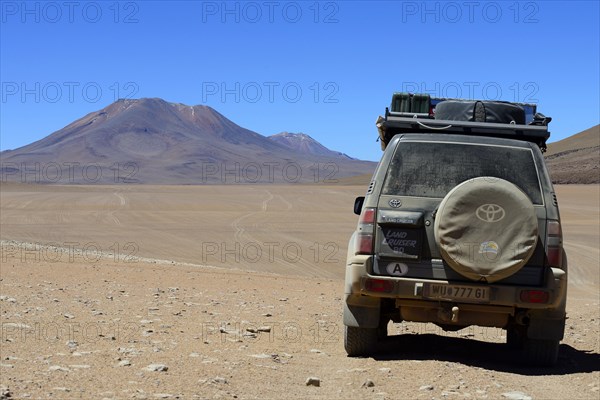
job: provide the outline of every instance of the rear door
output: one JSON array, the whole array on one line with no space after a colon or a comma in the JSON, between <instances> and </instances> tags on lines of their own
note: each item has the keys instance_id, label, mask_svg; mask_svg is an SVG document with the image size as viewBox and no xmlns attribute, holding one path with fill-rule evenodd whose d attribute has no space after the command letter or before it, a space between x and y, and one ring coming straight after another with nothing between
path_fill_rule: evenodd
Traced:
<instances>
[{"instance_id":1,"label":"rear door","mask_svg":"<svg viewBox=\"0 0 600 400\"><path fill-rule=\"evenodd\" d=\"M442 259L435 240L434 229L435 212L441 201L452 188L469 179L482 176L487 176L504 179L516 185L530 198L536 211L540 236L536 250L525 268L501 282L509 284L515 283L535 285L542 285L544 259L543 238L545 234L546 214L536 166L531 148L484 144L486 145L448 141L421 141L403 138L398 143L387 172L379 200L375 236L375 256L374 270L376 274L403 277L464 281L469 281L451 269Z\"/></svg>"}]
</instances>

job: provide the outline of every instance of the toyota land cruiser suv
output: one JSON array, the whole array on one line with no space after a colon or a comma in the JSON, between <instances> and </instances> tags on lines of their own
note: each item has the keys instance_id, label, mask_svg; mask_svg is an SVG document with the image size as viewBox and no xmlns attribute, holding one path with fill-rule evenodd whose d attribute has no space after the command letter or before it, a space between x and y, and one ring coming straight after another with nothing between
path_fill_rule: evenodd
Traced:
<instances>
[{"instance_id":1,"label":"toyota land cruiser suv","mask_svg":"<svg viewBox=\"0 0 600 400\"><path fill-rule=\"evenodd\" d=\"M433 323L445 330L454 331L473 325L506 329L507 345L521 349L523 359L529 364L548 366L556 363L566 319L567 261L564 253L558 204L543 157L550 118L536 112L536 105L527 104L431 98L427 95L398 93L393 96L391 111L386 108L385 117L379 117L377 125L384 152L364 197L356 198L354 212L360 215L357 228L350 240L346 264L344 313L345 348L349 356L366 356L378 350L378 344L387 334L388 323L406 321Z\"/></svg>"}]
</instances>

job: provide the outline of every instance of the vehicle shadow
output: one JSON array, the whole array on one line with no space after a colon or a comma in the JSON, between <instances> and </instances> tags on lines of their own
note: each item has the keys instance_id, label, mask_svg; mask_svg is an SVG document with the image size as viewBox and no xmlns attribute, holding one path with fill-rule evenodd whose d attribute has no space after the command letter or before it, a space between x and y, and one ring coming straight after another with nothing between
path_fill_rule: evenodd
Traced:
<instances>
[{"instance_id":1,"label":"vehicle shadow","mask_svg":"<svg viewBox=\"0 0 600 400\"><path fill-rule=\"evenodd\" d=\"M540 375L565 375L586 372L600 371L600 355L592 350L580 350L566 344L560 344L559 358L557 366L549 368L533 367L527 366L520 362L520 355L518 350L511 349L504 343L492 343L469 338L446 337L434 334L403 334L390 336L382 342L380 350L373 358L379 361L402 360L433 360L455 362L471 366L502 372L508 372L531 376Z\"/></svg>"}]
</instances>

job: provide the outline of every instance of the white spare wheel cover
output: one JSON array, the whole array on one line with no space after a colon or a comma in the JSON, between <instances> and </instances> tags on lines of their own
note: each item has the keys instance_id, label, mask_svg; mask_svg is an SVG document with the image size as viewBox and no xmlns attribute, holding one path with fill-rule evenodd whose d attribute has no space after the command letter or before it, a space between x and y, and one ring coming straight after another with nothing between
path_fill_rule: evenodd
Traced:
<instances>
[{"instance_id":1,"label":"white spare wheel cover","mask_svg":"<svg viewBox=\"0 0 600 400\"><path fill-rule=\"evenodd\" d=\"M434 231L436 240L443 258L456 272L474 281L494 282L512 275L525 265L534 252L538 236L538 223L534 208L528 196L514 184L502 179L490 177L479 177L461 183L451 190L441 202L435 217Z\"/></svg>"}]
</instances>

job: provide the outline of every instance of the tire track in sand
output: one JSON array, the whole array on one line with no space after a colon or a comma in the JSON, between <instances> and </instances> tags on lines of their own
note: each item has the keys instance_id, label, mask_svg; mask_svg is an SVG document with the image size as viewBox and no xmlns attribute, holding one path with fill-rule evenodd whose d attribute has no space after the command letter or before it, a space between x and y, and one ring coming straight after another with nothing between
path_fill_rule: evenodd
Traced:
<instances>
[{"instance_id":1,"label":"tire track in sand","mask_svg":"<svg viewBox=\"0 0 600 400\"><path fill-rule=\"evenodd\" d=\"M113 194L117 197L119 201L118 208L114 210L108 212L108 217L113 221L115 225L121 226L122 224L118 217L116 216L116 212L121 210L127 206L129 202L128 200L122 193L118 192L113 192Z\"/></svg>"},{"instance_id":2,"label":"tire track in sand","mask_svg":"<svg viewBox=\"0 0 600 400\"><path fill-rule=\"evenodd\" d=\"M294 246L288 246L287 249L294 247L300 249L300 253L296 254L284 255L284 251L283 246L291 244L287 242L285 243L279 243L278 250L275 254L274 262L278 262L282 268L282 274L288 268L295 273L303 272L307 275L311 276L327 277L332 278L333 274L322 269L305 259L306 254L302 254L303 248L299 242L294 242ZM266 197L262 202L260 211L256 211L245 214L235 219L230 225L234 231L234 241L242 246L243 241L250 242L254 242L260 245L261 243L246 231L242 222L251 217L262 214L264 215L261 219L267 219L267 214L270 202L276 197L280 199L286 206L286 211L292 211L293 205L281 195L274 196L269 190L265 190ZM258 224L252 224L255 226Z\"/></svg>"}]
</instances>

